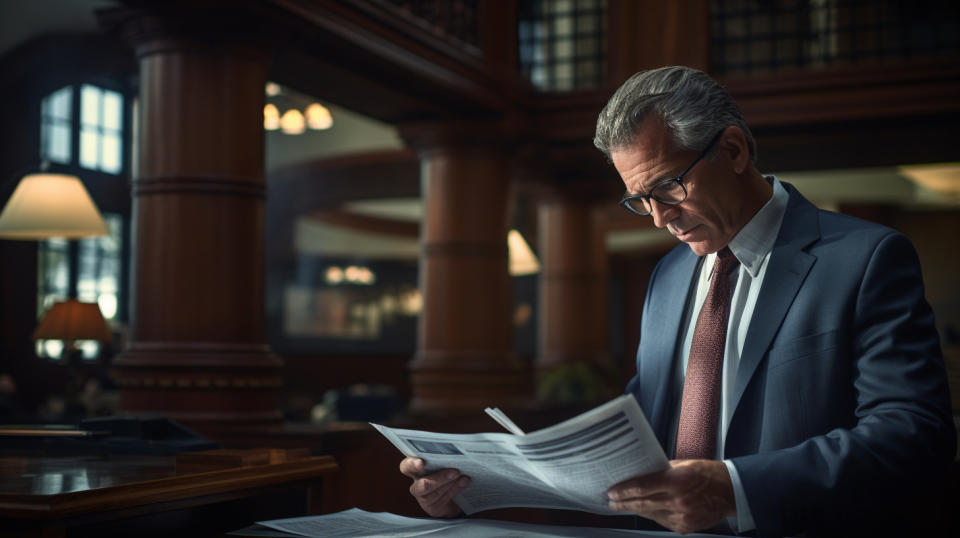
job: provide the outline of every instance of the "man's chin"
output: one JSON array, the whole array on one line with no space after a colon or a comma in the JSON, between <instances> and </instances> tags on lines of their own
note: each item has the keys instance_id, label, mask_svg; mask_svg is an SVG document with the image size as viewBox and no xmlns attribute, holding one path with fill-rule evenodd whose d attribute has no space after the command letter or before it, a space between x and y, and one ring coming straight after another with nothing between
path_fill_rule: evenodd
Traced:
<instances>
[{"instance_id":1,"label":"man's chin","mask_svg":"<svg viewBox=\"0 0 960 538\"><path fill-rule=\"evenodd\" d=\"M684 241L694 254L699 256L703 256L719 250L719 248L712 248L708 241Z\"/></svg>"}]
</instances>

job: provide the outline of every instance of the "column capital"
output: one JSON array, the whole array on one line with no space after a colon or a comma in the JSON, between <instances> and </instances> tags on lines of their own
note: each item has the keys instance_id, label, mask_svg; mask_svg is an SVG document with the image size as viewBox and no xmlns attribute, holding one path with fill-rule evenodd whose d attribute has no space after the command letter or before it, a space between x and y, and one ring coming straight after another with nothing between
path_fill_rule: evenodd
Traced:
<instances>
[{"instance_id":1,"label":"column capital","mask_svg":"<svg viewBox=\"0 0 960 538\"><path fill-rule=\"evenodd\" d=\"M277 15L271 12L267 3L239 0L232 2L196 1L175 0L164 2L147 2L139 0L126 0L125 6L97 11L99 26L120 37L133 46L138 57L174 50L194 50L200 52L228 51L232 55L241 55L267 63L280 42L285 39L284 26Z\"/></svg>"}]
</instances>

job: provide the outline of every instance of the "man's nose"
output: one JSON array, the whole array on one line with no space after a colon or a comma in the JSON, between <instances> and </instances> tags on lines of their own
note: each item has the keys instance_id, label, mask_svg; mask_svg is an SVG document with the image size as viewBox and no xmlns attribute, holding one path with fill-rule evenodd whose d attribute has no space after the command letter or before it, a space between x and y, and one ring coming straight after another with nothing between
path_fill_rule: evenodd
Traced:
<instances>
[{"instance_id":1,"label":"man's nose","mask_svg":"<svg viewBox=\"0 0 960 538\"><path fill-rule=\"evenodd\" d=\"M663 228L676 217L676 212L678 209L676 205L665 204L650 198L651 213L654 223L657 228Z\"/></svg>"}]
</instances>

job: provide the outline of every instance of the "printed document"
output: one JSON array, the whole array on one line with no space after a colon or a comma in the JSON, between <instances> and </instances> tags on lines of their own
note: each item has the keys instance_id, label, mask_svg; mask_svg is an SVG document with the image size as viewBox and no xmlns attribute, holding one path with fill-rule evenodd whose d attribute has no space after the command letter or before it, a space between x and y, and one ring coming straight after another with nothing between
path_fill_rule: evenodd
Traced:
<instances>
[{"instance_id":1,"label":"printed document","mask_svg":"<svg viewBox=\"0 0 960 538\"><path fill-rule=\"evenodd\" d=\"M524 435L506 416L496 410L489 410L497 421L515 433L448 434L390 428L372 424L405 455L422 458L426 462L425 475L446 468L455 468L471 478L471 484L454 499L465 513L508 507L528 507L579 510L601 514L618 514L609 509L606 491L612 486L627 479L669 468L668 460L633 395L624 395L585 413L556 425Z\"/></svg>"},{"instance_id":2,"label":"printed document","mask_svg":"<svg viewBox=\"0 0 960 538\"><path fill-rule=\"evenodd\" d=\"M668 532L531 524L483 519L446 519L410 518L388 513L376 513L355 508L331 514L265 521L260 522L257 526L228 533L235 536L337 538L355 538L388 537L397 538L416 537L439 538L444 537L467 538L554 538L558 537L581 538L666 538L680 536ZM685 534L683 538L723 538L716 535L696 534Z\"/></svg>"}]
</instances>

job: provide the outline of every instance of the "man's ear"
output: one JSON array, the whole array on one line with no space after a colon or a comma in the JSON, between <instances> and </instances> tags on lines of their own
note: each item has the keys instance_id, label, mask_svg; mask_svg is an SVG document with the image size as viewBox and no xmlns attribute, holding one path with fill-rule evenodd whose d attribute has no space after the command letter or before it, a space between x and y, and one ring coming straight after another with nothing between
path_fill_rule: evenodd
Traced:
<instances>
[{"instance_id":1,"label":"man's ear","mask_svg":"<svg viewBox=\"0 0 960 538\"><path fill-rule=\"evenodd\" d=\"M736 126L729 126L724 131L719 142L720 150L726 153L730 160L736 174L741 174L746 170L750 163L750 157L749 148L743 130Z\"/></svg>"}]
</instances>

